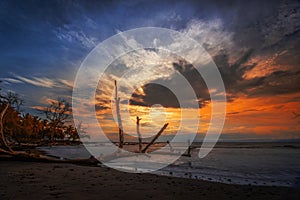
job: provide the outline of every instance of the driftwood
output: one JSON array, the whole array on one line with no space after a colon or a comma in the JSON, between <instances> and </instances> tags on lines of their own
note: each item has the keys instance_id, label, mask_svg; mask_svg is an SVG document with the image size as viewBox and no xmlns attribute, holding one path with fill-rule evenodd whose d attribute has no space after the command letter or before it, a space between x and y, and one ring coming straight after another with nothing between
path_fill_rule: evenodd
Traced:
<instances>
[{"instance_id":1,"label":"driftwood","mask_svg":"<svg viewBox=\"0 0 300 200\"><path fill-rule=\"evenodd\" d=\"M148 143L146 147L143 150L142 148L142 144L141 135L139 131L139 130L137 131L139 136L139 153L144 153L145 156L150 156L146 154L146 153L149 147L154 144L154 143L159 137L167 127L168 125L168 123L166 123L155 136L150 143ZM118 158L127 157L131 157L134 155L130 152L123 152L118 150L118 151L115 152L111 154L104 156L100 156L99 159L101 161L109 161ZM138 129L139 125L139 121L141 120L138 116L137 119L137 129Z\"/></svg>"},{"instance_id":2,"label":"driftwood","mask_svg":"<svg viewBox=\"0 0 300 200\"><path fill-rule=\"evenodd\" d=\"M118 93L117 82L115 79L115 96L116 110L118 123L119 131L119 148L123 148L124 138L123 129L121 117L120 110L120 98L118 97Z\"/></svg>"},{"instance_id":3,"label":"driftwood","mask_svg":"<svg viewBox=\"0 0 300 200\"><path fill-rule=\"evenodd\" d=\"M191 147L191 143L189 139L187 143L188 143L188 149L184 152L186 153L182 154L182 156L189 157L191 157L191 152L193 148Z\"/></svg>"},{"instance_id":4,"label":"driftwood","mask_svg":"<svg viewBox=\"0 0 300 200\"><path fill-rule=\"evenodd\" d=\"M170 148L170 152L175 155L177 154L187 157L191 157L191 149L192 151L190 140L188 140L188 148L186 152L187 153L181 154L180 152L176 152L169 141L167 141L167 145L168 144Z\"/></svg>"},{"instance_id":5,"label":"driftwood","mask_svg":"<svg viewBox=\"0 0 300 200\"><path fill-rule=\"evenodd\" d=\"M166 128L167 128L168 124L167 122L155 136L149 144L147 144L147 145L142 151L142 153L145 153L152 144L153 146L153 144L163 132Z\"/></svg>"},{"instance_id":6,"label":"driftwood","mask_svg":"<svg viewBox=\"0 0 300 200\"><path fill-rule=\"evenodd\" d=\"M0 149L0 160L17 161L36 162L55 163L68 163L72 164L89 165L98 165L99 161L93 157L91 156L90 158L86 159L61 159L53 158L48 156L36 154L34 153L14 152L6 151L2 149Z\"/></svg>"},{"instance_id":7,"label":"driftwood","mask_svg":"<svg viewBox=\"0 0 300 200\"><path fill-rule=\"evenodd\" d=\"M142 119L137 116L136 118L137 122L136 121L137 125L137 128L136 126L138 139L139 145L139 153L143 152L142 151L142 138L140 133L139 124L140 120Z\"/></svg>"},{"instance_id":8,"label":"driftwood","mask_svg":"<svg viewBox=\"0 0 300 200\"><path fill-rule=\"evenodd\" d=\"M119 148L122 149L124 144L124 135L122 121L120 111L120 99L118 96L118 91L117 82L116 80L114 81L115 87L115 96L116 110L118 123L119 135ZM142 148L142 137L140 133L139 127L139 123L141 119L142 118L137 117L137 132L139 144L139 153L145 153L151 145L155 144L154 143L167 127L168 125L168 123L165 124L161 129L155 136L151 142L143 149ZM122 153L119 151L116 153L119 155L118 153ZM111 156L115 156L114 154Z\"/></svg>"}]
</instances>

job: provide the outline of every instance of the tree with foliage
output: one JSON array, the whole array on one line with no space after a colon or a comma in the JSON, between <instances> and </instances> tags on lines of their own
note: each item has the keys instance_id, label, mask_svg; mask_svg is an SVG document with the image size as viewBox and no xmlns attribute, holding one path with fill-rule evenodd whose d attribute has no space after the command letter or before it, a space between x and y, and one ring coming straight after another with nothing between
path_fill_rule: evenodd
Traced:
<instances>
[{"instance_id":1,"label":"tree with foliage","mask_svg":"<svg viewBox=\"0 0 300 200\"><path fill-rule=\"evenodd\" d=\"M50 134L49 139L53 142L55 138L58 138L63 139L64 137L64 129L66 128L65 123L70 121L71 113L71 106L66 100L59 97L58 96L57 100L53 100L50 105L46 107L44 111L43 111L46 117L49 122L49 128Z\"/></svg>"},{"instance_id":2,"label":"tree with foliage","mask_svg":"<svg viewBox=\"0 0 300 200\"><path fill-rule=\"evenodd\" d=\"M45 128L44 125L44 121L40 118L38 116L34 116L28 113L22 118L22 124L21 122L22 129L21 133L23 137L32 141L35 140L40 140L42 136L42 134Z\"/></svg>"},{"instance_id":3,"label":"tree with foliage","mask_svg":"<svg viewBox=\"0 0 300 200\"><path fill-rule=\"evenodd\" d=\"M75 141L79 139L79 135L78 135L75 127L71 125L68 125L65 130L65 136L68 137L69 140Z\"/></svg>"},{"instance_id":4,"label":"tree with foliage","mask_svg":"<svg viewBox=\"0 0 300 200\"><path fill-rule=\"evenodd\" d=\"M9 106L6 112L3 121L2 119L3 125L3 131L6 138L9 138L20 145L21 143L20 137L22 137L22 132L23 128L21 122L22 124L22 117L21 117L19 112L18 112L11 106Z\"/></svg>"},{"instance_id":5,"label":"tree with foliage","mask_svg":"<svg viewBox=\"0 0 300 200\"><path fill-rule=\"evenodd\" d=\"M58 130L64 134L63 129L67 127L64 124L70 116L71 112L70 105L64 100L58 99L58 102L53 102L44 111L48 120L43 120L38 117L27 114L23 116L20 115L20 106L24 103L18 96L10 92L2 94L0 87L0 154L5 155L4 159L9 159L9 158L21 160L32 161L45 162L66 163L91 164L95 165L99 163L96 159L92 158L86 159L62 160L53 158L43 155L43 156L36 153L33 153L21 151L16 151L11 147L7 141L8 136L13 135L17 135L23 139L29 139L30 142L37 138L42 139L45 135L53 130ZM75 130L70 125L69 129ZM52 138L56 135L54 134Z\"/></svg>"},{"instance_id":6,"label":"tree with foliage","mask_svg":"<svg viewBox=\"0 0 300 200\"><path fill-rule=\"evenodd\" d=\"M1 91L1 87L0 90L0 139L1 147L4 149L8 151L12 151L12 150L7 141L8 135L12 136L15 140L19 142L16 135L17 129L20 128L20 111L19 113L20 107L24 102L17 94L10 92L4 93L4 95Z\"/></svg>"}]
</instances>

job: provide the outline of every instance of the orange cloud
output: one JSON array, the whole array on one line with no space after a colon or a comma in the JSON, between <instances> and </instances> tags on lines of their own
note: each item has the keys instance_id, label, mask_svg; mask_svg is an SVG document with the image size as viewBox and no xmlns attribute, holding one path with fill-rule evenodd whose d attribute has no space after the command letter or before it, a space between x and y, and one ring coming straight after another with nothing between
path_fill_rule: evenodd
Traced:
<instances>
[{"instance_id":1,"label":"orange cloud","mask_svg":"<svg viewBox=\"0 0 300 200\"><path fill-rule=\"evenodd\" d=\"M247 79L247 80L255 78L260 77L266 76L276 71L280 71L291 70L295 67L286 65L278 64L277 59L287 53L285 52L287 51L283 51L279 53L275 53L274 55L270 56L260 56L254 57L247 62L246 64L249 65L256 63L256 66L250 70L246 72L243 76L243 78Z\"/></svg>"},{"instance_id":2,"label":"orange cloud","mask_svg":"<svg viewBox=\"0 0 300 200\"><path fill-rule=\"evenodd\" d=\"M245 133L266 134L274 134L274 136L279 136L279 133L291 132L299 133L300 127L297 122L292 116L293 116L292 112L295 111L300 110L300 104L296 99L300 98L300 93L295 94L289 94L272 96L266 97L248 98L245 96L236 99L232 102L228 103L227 112L227 119L224 131L226 133L240 133L247 132Z\"/></svg>"}]
</instances>

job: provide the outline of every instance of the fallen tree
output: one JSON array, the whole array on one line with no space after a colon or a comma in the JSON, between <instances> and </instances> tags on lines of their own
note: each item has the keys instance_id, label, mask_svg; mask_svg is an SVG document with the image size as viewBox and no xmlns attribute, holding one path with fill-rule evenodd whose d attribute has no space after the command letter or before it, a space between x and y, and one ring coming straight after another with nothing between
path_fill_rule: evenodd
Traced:
<instances>
[{"instance_id":1,"label":"fallen tree","mask_svg":"<svg viewBox=\"0 0 300 200\"><path fill-rule=\"evenodd\" d=\"M2 150L4 149L0 149L0 160L15 161L37 162L50 163L67 163L71 164L90 165L98 165L100 162L98 160L91 156L90 158L84 159L60 159L47 156L34 153L19 152L13 151L13 152Z\"/></svg>"}]
</instances>

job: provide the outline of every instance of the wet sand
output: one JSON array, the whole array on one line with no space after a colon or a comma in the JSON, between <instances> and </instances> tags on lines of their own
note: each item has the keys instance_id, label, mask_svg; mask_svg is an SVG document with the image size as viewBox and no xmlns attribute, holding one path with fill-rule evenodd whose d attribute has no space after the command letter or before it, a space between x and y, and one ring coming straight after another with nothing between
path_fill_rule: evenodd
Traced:
<instances>
[{"instance_id":1,"label":"wet sand","mask_svg":"<svg viewBox=\"0 0 300 200\"><path fill-rule=\"evenodd\" d=\"M159 176L151 174L133 174L120 172L112 169L97 167L81 166L69 164L56 164L13 161L0 161L0 199L76 199L152 199L235 199L299 199L300 195L300 188L253 186L232 185L180 178Z\"/></svg>"}]
</instances>

